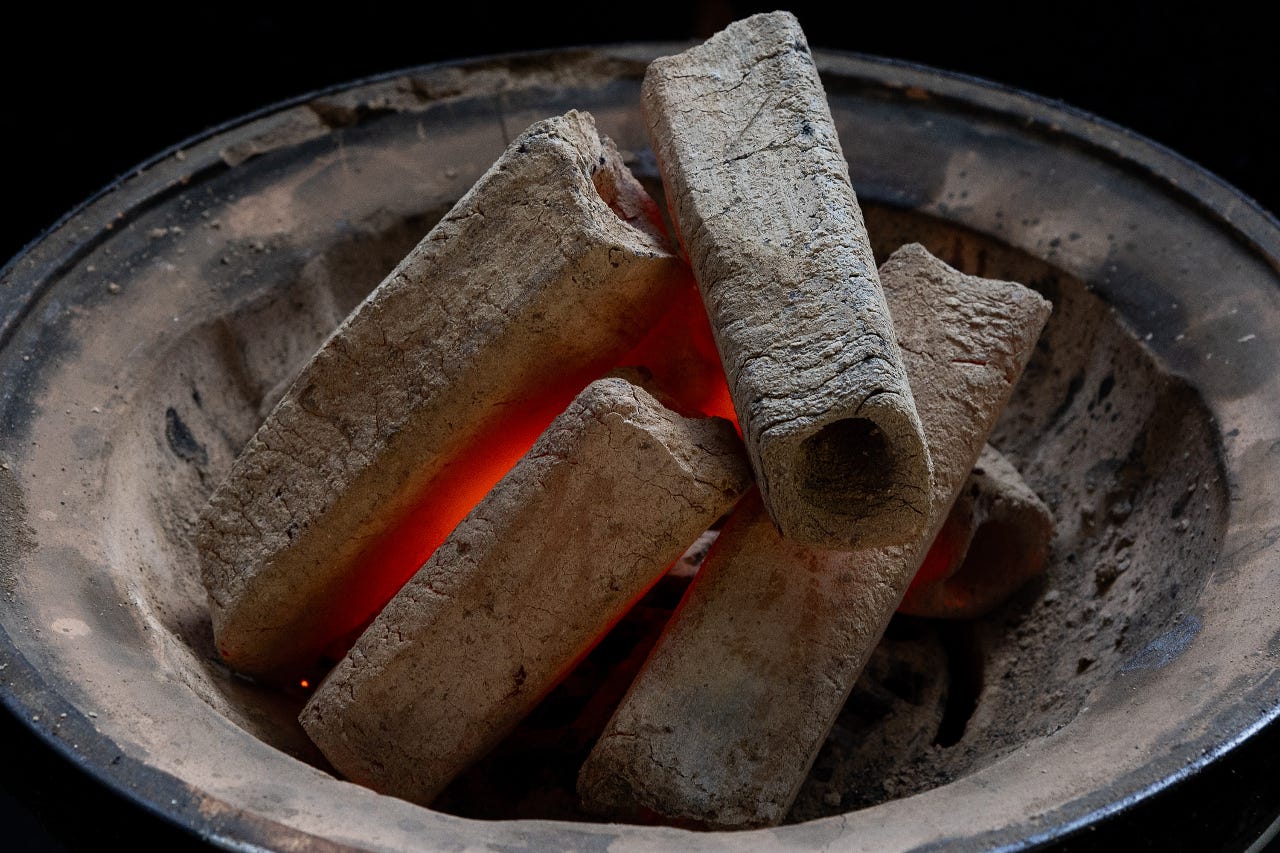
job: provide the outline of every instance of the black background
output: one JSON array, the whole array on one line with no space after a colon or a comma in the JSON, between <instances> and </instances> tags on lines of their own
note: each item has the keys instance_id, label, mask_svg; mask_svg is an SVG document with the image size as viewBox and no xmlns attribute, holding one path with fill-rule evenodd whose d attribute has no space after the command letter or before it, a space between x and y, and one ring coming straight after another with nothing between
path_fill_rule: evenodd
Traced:
<instances>
[{"instance_id":1,"label":"black background","mask_svg":"<svg viewBox=\"0 0 1280 853\"><path fill-rule=\"evenodd\" d=\"M249 111L328 85L433 61L498 52L631 40L688 39L708 35L732 19L773 6L719 1L625 4L614 0L596 4L525 3L504 11L484 3L415 3L412 12L373 2L346 4L328 13L319 5L290 9L203 3L145 13L107 3L73 14L59 3L16 26L0 25L3 102L0 106L0 149L4 171L0 259L8 258L74 205L157 151ZM813 45L909 60L998 81L1071 104L1148 136L1216 173L1273 211L1280 208L1280 133L1273 114L1280 105L1280 60L1269 28L1227 3L1198 3L1196 14L1173 14L1164 4L926 4L889 0L879 3L792 4Z\"/></svg>"},{"instance_id":2,"label":"black background","mask_svg":"<svg viewBox=\"0 0 1280 853\"><path fill-rule=\"evenodd\" d=\"M482 54L623 41L681 40L704 37L733 19L776 6L725 2L623 4L616 2L587 5L535 2L506 8L480 3L419 3L407 8L370 2L337 6L240 6L207 2L141 11L104 3L84 12L54 2L6 15L0 33L0 264L71 208L157 151L255 109L326 86L405 67ZM1270 210L1280 210L1279 55L1268 27L1232 3L1200 4L1193 14L1176 14L1163 4L924 4L890 0L880 3L791 4L813 45L897 58L993 80L1068 103L1138 132L1209 169ZM0 772L0 839L19 839L34 849L92 846L141 831L146 839L175 842L163 825L107 797L58 762L6 714L0 713L0 741L7 745ZM1180 824L1184 842L1222 819L1222 810L1249 809L1249 824L1280 803L1257 792L1250 771L1268 776L1280 737L1271 731L1265 753L1222 771L1214 789L1227 798L1213 807L1202 796L1141 818L1140 828ZM1156 837L1139 829L1127 841L1139 845ZM1182 849L1212 849L1216 844L1205 840ZM1248 830L1224 837L1234 847Z\"/></svg>"}]
</instances>

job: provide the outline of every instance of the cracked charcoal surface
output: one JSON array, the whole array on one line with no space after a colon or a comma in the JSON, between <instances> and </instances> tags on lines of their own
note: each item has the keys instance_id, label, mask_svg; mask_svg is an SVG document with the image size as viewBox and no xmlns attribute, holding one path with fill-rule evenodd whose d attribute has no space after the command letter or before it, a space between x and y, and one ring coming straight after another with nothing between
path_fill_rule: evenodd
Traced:
<instances>
[{"instance_id":1,"label":"cracked charcoal surface","mask_svg":"<svg viewBox=\"0 0 1280 853\"><path fill-rule=\"evenodd\" d=\"M646 392L619 378L593 382L543 435L527 455L472 512L373 623L304 709L301 723L331 762L351 780L414 801L427 804L457 773L488 752L528 713L623 613L750 486L750 471L734 428L722 419L685 419L666 410Z\"/></svg>"},{"instance_id":2,"label":"cracked charcoal surface","mask_svg":"<svg viewBox=\"0 0 1280 853\"><path fill-rule=\"evenodd\" d=\"M817 71L798 23L789 13L772 13L738 21L700 46L650 64L641 95L668 199L710 315L736 410L767 509L784 536L828 547L900 543L919 535L929 511L931 465L861 214Z\"/></svg>"},{"instance_id":3,"label":"cracked charcoal surface","mask_svg":"<svg viewBox=\"0 0 1280 853\"><path fill-rule=\"evenodd\" d=\"M676 613L582 769L578 788L588 809L616 821L656 813L677 824L726 829L773 825L783 821L845 700L874 649L1026 365L1051 310L1048 301L1021 285L963 275L913 243L895 252L880 269L935 466L935 492L929 524L911 544L841 552L813 548L779 536L754 493L741 502L724 528Z\"/></svg>"},{"instance_id":4,"label":"cracked charcoal surface","mask_svg":"<svg viewBox=\"0 0 1280 853\"><path fill-rule=\"evenodd\" d=\"M940 726L939 696L949 694L949 643L933 620L909 620L921 641L938 650L916 664L891 625L840 716L785 822L794 823L865 807L955 781L1071 723L1091 693L1114 682L1121 667L1179 620L1189 601L1195 601L1221 547L1226 496L1213 451L1215 428L1202 403L1148 351L1080 281L1003 243L917 212L870 205L864 208L878 258L915 239L967 273L1030 283L1055 302L1048 328L992 439L1059 519L1045 571L990 615L970 623L981 679L976 709L960 720L960 739L945 747L908 733ZM262 390L286 385L339 322L452 206L446 197L413 214L384 214L356 222L357 234L327 235L293 267L295 255L278 247L252 255L261 292L253 299L225 305L155 355L154 370L136 376L138 402L128 435L114 435L123 494L144 495L142 520L173 557L117 566L155 616L151 636L162 638L176 677L234 725L322 771L331 770L296 722L305 696L233 677L217 661L191 537L199 510L268 411ZM483 762L458 780L463 798L441 796L432 807L457 815L494 819L596 820L581 809L573 786L587 749L567 749L548 725L562 721L575 745L603 727L603 718L584 730L553 693L501 747L501 767ZM164 433L166 408L174 407L210 457L207 471L175 455ZM183 272L201 287L216 287L225 242L200 254L203 238L187 250ZM574 696L591 691L581 666L572 678ZM134 308L167 322L163 309L142 301ZM616 671L613 661L630 653L615 649L608 665L596 664L596 674ZM270 210L270 197L246 199L254 210ZM1123 565L1102 592L1095 578ZM190 235L223 234L198 224ZM1133 510L1122 518L1110 511L1128 503ZM883 685L882 672L900 674Z\"/></svg>"},{"instance_id":5,"label":"cracked charcoal surface","mask_svg":"<svg viewBox=\"0 0 1280 853\"><path fill-rule=\"evenodd\" d=\"M403 517L453 454L507 407L563 398L559 407L627 350L662 311L677 263L653 225L656 209L586 113L573 112L532 126L332 335L252 439L202 516L199 546L218 650L231 667L258 675L309 663L325 644L357 627L385 601L373 595L408 576L417 566L402 567L400 577L351 579L361 553Z\"/></svg>"}]
</instances>

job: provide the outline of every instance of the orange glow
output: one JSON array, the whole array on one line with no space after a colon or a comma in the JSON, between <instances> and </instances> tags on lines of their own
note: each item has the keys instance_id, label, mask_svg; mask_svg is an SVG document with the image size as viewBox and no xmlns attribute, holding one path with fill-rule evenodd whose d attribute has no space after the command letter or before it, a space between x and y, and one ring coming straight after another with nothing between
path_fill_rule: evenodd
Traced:
<instances>
[{"instance_id":1,"label":"orange glow","mask_svg":"<svg viewBox=\"0 0 1280 853\"><path fill-rule=\"evenodd\" d=\"M326 649L326 657L339 660L371 620L427 560L471 510L528 451L550 423L598 373L565 376L551 392L512 407L479 432L423 491L412 510L359 556L357 575L363 583L347 591L342 614L335 617L334 633L338 638ZM651 372L656 389L669 398L668 402L684 415L717 415L737 422L709 322L691 272L686 270L684 283L668 311L635 348L600 374L616 367L642 366ZM584 656L607 631L580 653Z\"/></svg>"},{"instance_id":2,"label":"orange glow","mask_svg":"<svg viewBox=\"0 0 1280 853\"><path fill-rule=\"evenodd\" d=\"M648 368L653 375L656 386L669 397L674 408L686 415L710 415L726 418L737 426L737 419L712 331L696 282L690 272L671 308L642 341L622 360L621 365L640 365Z\"/></svg>"},{"instance_id":3,"label":"orange glow","mask_svg":"<svg viewBox=\"0 0 1280 853\"><path fill-rule=\"evenodd\" d=\"M310 687L310 683L307 679L300 680L300 687L304 689L308 689Z\"/></svg>"},{"instance_id":4,"label":"orange glow","mask_svg":"<svg viewBox=\"0 0 1280 853\"><path fill-rule=\"evenodd\" d=\"M945 579L955 570L959 552L965 543L948 534L948 530L944 527L932 544L910 587L917 590Z\"/></svg>"},{"instance_id":5,"label":"orange glow","mask_svg":"<svg viewBox=\"0 0 1280 853\"><path fill-rule=\"evenodd\" d=\"M943 583L956 572L969 546L969 533L966 522L948 517L931 546L905 594L902 607L907 608L914 606L911 602L927 590Z\"/></svg>"},{"instance_id":6,"label":"orange glow","mask_svg":"<svg viewBox=\"0 0 1280 853\"><path fill-rule=\"evenodd\" d=\"M335 633L346 637L326 653L336 659L357 639L365 624L400 590L470 511L532 446L548 425L594 377L568 376L553 390L537 400L515 406L484 427L426 487L410 512L358 557L360 585L349 590L340 624L334 625Z\"/></svg>"}]
</instances>

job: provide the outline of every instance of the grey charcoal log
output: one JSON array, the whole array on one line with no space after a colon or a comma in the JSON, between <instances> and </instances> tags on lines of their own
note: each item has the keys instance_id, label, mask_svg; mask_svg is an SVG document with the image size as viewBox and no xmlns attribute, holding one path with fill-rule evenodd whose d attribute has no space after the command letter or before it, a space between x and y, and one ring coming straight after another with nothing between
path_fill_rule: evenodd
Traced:
<instances>
[{"instance_id":1,"label":"grey charcoal log","mask_svg":"<svg viewBox=\"0 0 1280 853\"><path fill-rule=\"evenodd\" d=\"M592 383L452 534L384 610L311 699L300 718L304 728L336 768L348 778L384 793L426 804L460 771L497 744L718 517L728 510L750 485L750 470L736 430L720 418L686 419L664 408L644 390L616 377Z\"/></svg>"},{"instance_id":2,"label":"grey charcoal log","mask_svg":"<svg viewBox=\"0 0 1280 853\"><path fill-rule=\"evenodd\" d=\"M571 112L534 125L516 140L468 193L329 338L252 439L214 494L201 520L198 539L217 647L228 665L245 673L275 675L310 663L327 644L363 625L420 565L363 564L360 557L420 504L434 479L471 442L514 412L557 400L546 422L590 382L609 370L665 309L683 265L661 237L658 211L588 113Z\"/></svg>"},{"instance_id":3,"label":"grey charcoal log","mask_svg":"<svg viewBox=\"0 0 1280 853\"><path fill-rule=\"evenodd\" d=\"M897 251L880 269L935 468L933 513L913 542L845 553L809 547L777 535L756 496L745 497L728 521L659 642L581 771L578 790L588 808L617 821L657 813L672 822L714 828L738 828L778 824L785 816L831 726L972 467L1033 350L1050 310L1049 302L1020 285L962 275L913 244Z\"/></svg>"},{"instance_id":4,"label":"grey charcoal log","mask_svg":"<svg viewBox=\"0 0 1280 853\"><path fill-rule=\"evenodd\" d=\"M765 506L784 536L833 549L914 541L930 513L931 464L865 228L821 82L801 28L791 14L780 12L746 18L683 54L655 59L644 77L642 101L671 209L700 287Z\"/></svg>"},{"instance_id":5,"label":"grey charcoal log","mask_svg":"<svg viewBox=\"0 0 1280 853\"><path fill-rule=\"evenodd\" d=\"M918 572L899 607L899 612L931 618L975 618L985 615L1006 601L1017 589L1043 570L1054 530L1052 514L1012 465L997 449L987 445L981 455L930 550L928 559Z\"/></svg>"}]
</instances>

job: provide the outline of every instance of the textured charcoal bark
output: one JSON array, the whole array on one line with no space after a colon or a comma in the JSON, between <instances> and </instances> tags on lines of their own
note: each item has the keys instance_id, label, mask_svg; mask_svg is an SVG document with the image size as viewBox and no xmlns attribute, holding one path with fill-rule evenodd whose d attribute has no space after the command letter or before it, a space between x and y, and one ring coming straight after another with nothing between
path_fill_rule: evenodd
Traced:
<instances>
[{"instance_id":1,"label":"textured charcoal bark","mask_svg":"<svg viewBox=\"0 0 1280 853\"><path fill-rule=\"evenodd\" d=\"M914 578L898 610L902 613L933 618L978 618L999 606L1016 590L1043 569L1054 530L1053 515L1006 458L988 444L958 496L923 565Z\"/></svg>"},{"instance_id":2,"label":"textured charcoal bark","mask_svg":"<svg viewBox=\"0 0 1280 853\"><path fill-rule=\"evenodd\" d=\"M668 411L644 390L616 377L591 384L457 529L384 610L318 690L302 713L301 723L332 764L348 778L384 793L426 804L461 770L495 746L582 657L691 544L750 487L750 469L732 424L720 418L687 419Z\"/></svg>"},{"instance_id":3,"label":"textured charcoal bark","mask_svg":"<svg viewBox=\"0 0 1280 853\"><path fill-rule=\"evenodd\" d=\"M536 124L514 141L498 161L326 342L249 443L203 513L198 540L218 650L229 665L245 673L279 675L308 664L326 644L364 624L417 566L363 565L359 557L419 504L435 478L462 448L511 412L556 401L546 420L615 363L661 314L683 267L661 236L658 210L586 113L571 112Z\"/></svg>"},{"instance_id":4,"label":"textured charcoal bark","mask_svg":"<svg viewBox=\"0 0 1280 853\"><path fill-rule=\"evenodd\" d=\"M1044 299L1021 285L966 276L945 265L916 244L892 254L880 270L935 467L933 511L928 524L909 544L842 552L812 548L778 535L755 494L743 500L727 523L658 644L581 771L578 788L586 806L617 821L655 813L672 822L711 828L737 828L778 824L786 814L832 724L974 464L1030 355L1051 308Z\"/></svg>"},{"instance_id":5,"label":"textured charcoal bark","mask_svg":"<svg viewBox=\"0 0 1280 853\"><path fill-rule=\"evenodd\" d=\"M931 465L862 218L824 92L801 28L788 12L747 18L686 52L653 61L646 74L641 98L670 206L703 295L764 503L783 535L813 544L841 548L912 541L929 515Z\"/></svg>"}]
</instances>

